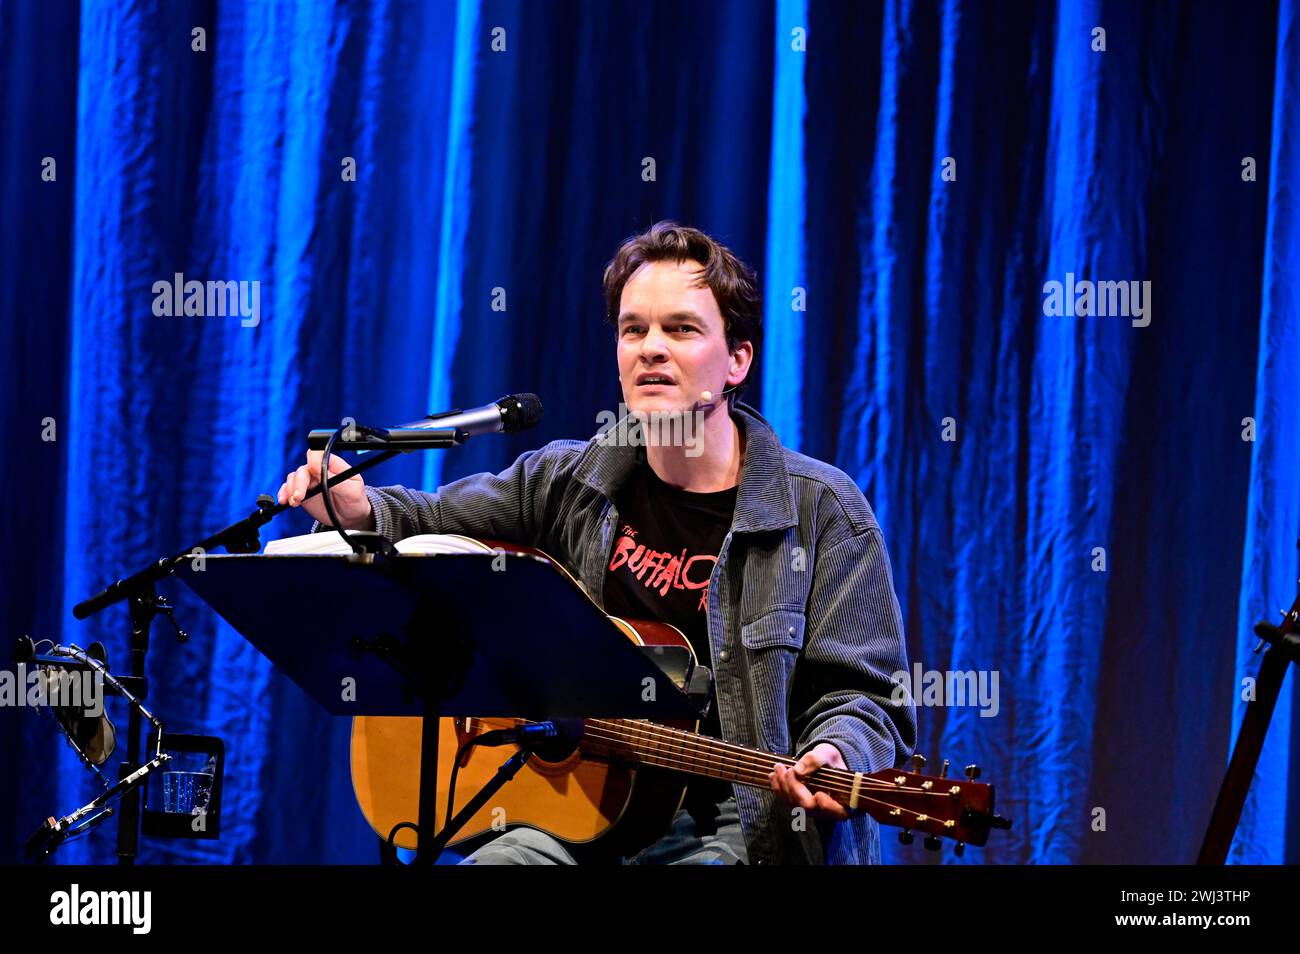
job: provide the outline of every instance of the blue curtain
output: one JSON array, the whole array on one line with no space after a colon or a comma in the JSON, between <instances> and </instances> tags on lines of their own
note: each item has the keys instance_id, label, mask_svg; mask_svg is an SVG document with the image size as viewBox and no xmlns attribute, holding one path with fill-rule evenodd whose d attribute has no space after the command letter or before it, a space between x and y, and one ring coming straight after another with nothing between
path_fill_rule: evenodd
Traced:
<instances>
[{"instance_id":1,"label":"blue curtain","mask_svg":"<svg viewBox=\"0 0 1300 954\"><path fill-rule=\"evenodd\" d=\"M1251 626L1295 599L1300 527L1300 241L1293 179L1300 174L1300 20L1294 0L1266 3L709 2L47 2L0 1L0 307L4 467L3 636L106 643L116 669L127 666L123 607L77 623L70 607L108 582L245 514L299 462L305 431L343 418L387 423L531 389L548 409L537 431L387 464L381 480L426 486L505 463L551 438L589 435L619 399L611 333L601 325L600 271L621 238L667 216L707 229L761 271L768 338L750 394L790 446L843 467L872 501L890 549L912 659L923 671L996 671L999 706L921 707L921 753L982 766L1015 826L960 862L1189 862L1195 858L1258 663ZM164 585L191 640L154 628L150 702L172 730L217 734L227 741L225 829L219 842L143 841L142 861L372 862L377 850L350 793L346 720L331 719L180 585ZM85 803L96 790L47 722L28 709L0 708L0 862L43 818ZM1233 862L1297 862L1295 682L1288 676L1232 852ZM155 315L155 282L185 279L259 282L259 319ZM1143 316L1054 314L1049 283L1075 280L1149 287ZM111 861L109 832L68 845L59 861ZM886 838L887 861L957 862ZM277 536L308 529L298 513L271 526Z\"/></svg>"}]
</instances>

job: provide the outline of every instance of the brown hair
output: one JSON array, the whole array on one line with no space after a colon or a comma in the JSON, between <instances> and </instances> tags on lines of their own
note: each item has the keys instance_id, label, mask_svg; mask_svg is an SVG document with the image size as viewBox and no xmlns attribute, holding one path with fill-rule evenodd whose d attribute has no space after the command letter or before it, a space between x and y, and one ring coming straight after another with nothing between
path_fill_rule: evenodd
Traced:
<instances>
[{"instance_id":1,"label":"brown hair","mask_svg":"<svg viewBox=\"0 0 1300 954\"><path fill-rule=\"evenodd\" d=\"M702 231L665 220L656 223L648 230L624 241L604 271L603 284L607 321L616 327L623 289L630 278L643 264L661 261L694 261L704 268L698 279L713 292L723 319L728 348L733 352L741 341L750 341L756 360L762 333L761 299L754 270L739 259L726 247ZM728 400L732 405L753 374L728 392Z\"/></svg>"}]
</instances>

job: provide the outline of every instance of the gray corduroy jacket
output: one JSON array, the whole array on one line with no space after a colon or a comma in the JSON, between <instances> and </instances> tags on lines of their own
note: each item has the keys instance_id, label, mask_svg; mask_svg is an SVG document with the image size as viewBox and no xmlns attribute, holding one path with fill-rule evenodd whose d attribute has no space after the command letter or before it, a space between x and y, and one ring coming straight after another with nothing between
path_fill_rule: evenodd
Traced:
<instances>
[{"instance_id":1,"label":"gray corduroy jacket","mask_svg":"<svg viewBox=\"0 0 1300 954\"><path fill-rule=\"evenodd\" d=\"M723 543L708 591L708 626L720 723L727 741L782 754L801 755L822 741L836 745L850 770L868 772L901 765L915 747L915 705L892 703L892 673L908 670L902 625L887 552L876 520L860 489L839 469L784 448L768 422L749 406L738 403L732 413L744 440L744 459L732 526ZM566 564L596 603L601 604L605 571L617 531L616 491L631 470L645 460L644 448L591 441L560 440L524 454L500 474L474 474L444 486L434 494L397 487L367 488L378 530L394 540L421 533L463 533L538 546ZM734 786L750 863L880 863L878 823L865 815L840 823L805 818L766 789Z\"/></svg>"}]
</instances>

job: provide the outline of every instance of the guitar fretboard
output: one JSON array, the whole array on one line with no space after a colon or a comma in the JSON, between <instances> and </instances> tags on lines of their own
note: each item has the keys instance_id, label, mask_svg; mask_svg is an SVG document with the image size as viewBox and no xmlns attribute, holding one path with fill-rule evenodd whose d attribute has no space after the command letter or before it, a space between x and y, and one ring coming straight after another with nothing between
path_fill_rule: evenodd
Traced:
<instances>
[{"instance_id":1,"label":"guitar fretboard","mask_svg":"<svg viewBox=\"0 0 1300 954\"><path fill-rule=\"evenodd\" d=\"M737 745L696 733L638 720L588 719L580 748L592 754L750 786L766 788L774 764L793 766L795 759ZM805 780L810 789L826 791L834 796L848 791L854 782L854 772L823 767Z\"/></svg>"}]
</instances>

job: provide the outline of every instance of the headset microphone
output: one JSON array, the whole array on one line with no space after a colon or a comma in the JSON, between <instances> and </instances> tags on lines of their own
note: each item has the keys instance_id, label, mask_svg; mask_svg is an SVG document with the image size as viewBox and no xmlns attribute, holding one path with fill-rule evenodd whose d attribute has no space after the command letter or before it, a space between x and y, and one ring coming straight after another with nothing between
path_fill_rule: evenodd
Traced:
<instances>
[{"instance_id":1,"label":"headset microphone","mask_svg":"<svg viewBox=\"0 0 1300 954\"><path fill-rule=\"evenodd\" d=\"M705 405L711 405L714 400L714 394L709 390L705 390L700 393L699 402ZM723 390L720 396L724 396L729 393L736 390L739 385Z\"/></svg>"}]
</instances>

